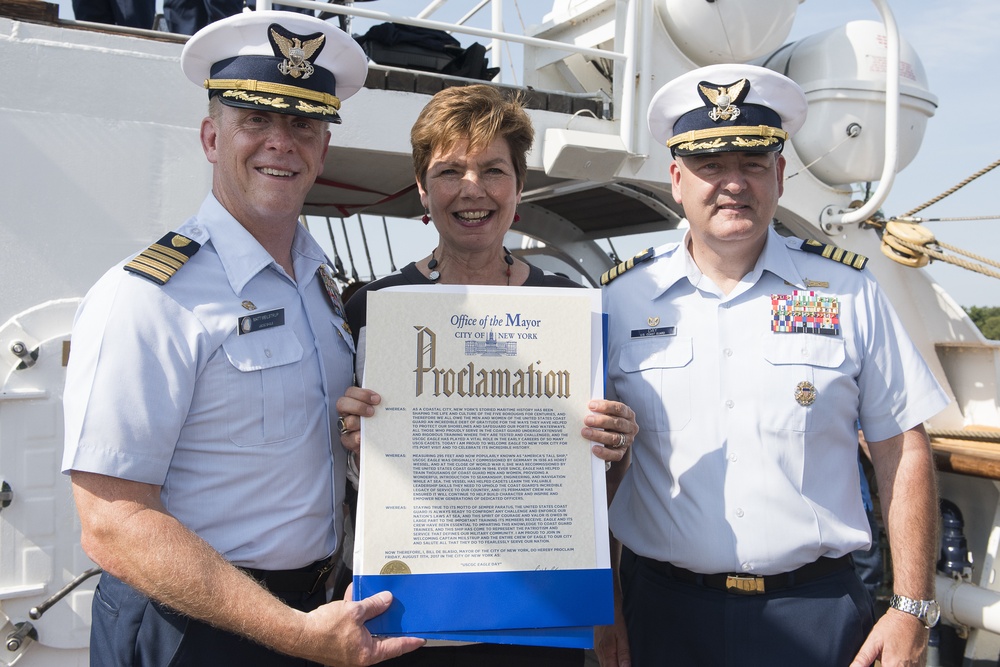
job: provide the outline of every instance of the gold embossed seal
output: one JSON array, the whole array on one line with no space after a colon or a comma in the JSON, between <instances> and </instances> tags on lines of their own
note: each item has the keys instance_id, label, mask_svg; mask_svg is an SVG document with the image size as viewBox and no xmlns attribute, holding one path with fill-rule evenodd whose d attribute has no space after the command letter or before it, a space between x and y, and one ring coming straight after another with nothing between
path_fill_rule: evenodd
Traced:
<instances>
[{"instance_id":1,"label":"gold embossed seal","mask_svg":"<svg viewBox=\"0 0 1000 667\"><path fill-rule=\"evenodd\" d=\"M393 560L386 562L381 569L380 574L386 575L387 574L410 574L411 572L410 568L403 562L399 560Z\"/></svg>"},{"instance_id":2,"label":"gold embossed seal","mask_svg":"<svg viewBox=\"0 0 1000 667\"><path fill-rule=\"evenodd\" d=\"M817 391L815 387L811 382L803 381L796 386L795 397L796 401L802 406L809 406L813 404L817 395Z\"/></svg>"}]
</instances>

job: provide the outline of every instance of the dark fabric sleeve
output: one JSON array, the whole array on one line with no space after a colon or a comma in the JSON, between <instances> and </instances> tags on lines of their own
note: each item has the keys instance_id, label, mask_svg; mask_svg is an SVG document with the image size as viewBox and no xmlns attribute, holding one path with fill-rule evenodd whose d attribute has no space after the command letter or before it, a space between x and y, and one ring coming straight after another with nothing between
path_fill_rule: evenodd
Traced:
<instances>
[{"instance_id":1,"label":"dark fabric sleeve","mask_svg":"<svg viewBox=\"0 0 1000 667\"><path fill-rule=\"evenodd\" d=\"M367 296L369 292L393 286L412 284L431 284L428 280L420 274L414 263L403 267L398 273L391 274L368 284L358 289L344 305L348 323L351 329L355 344L357 346L361 329L366 326L367 314Z\"/></svg>"}]
</instances>

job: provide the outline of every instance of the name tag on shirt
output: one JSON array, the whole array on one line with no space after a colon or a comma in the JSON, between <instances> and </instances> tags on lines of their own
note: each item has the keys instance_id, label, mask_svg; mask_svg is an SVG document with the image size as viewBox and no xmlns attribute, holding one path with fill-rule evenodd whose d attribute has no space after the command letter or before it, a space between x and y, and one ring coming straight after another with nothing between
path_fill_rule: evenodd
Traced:
<instances>
[{"instance_id":1,"label":"name tag on shirt","mask_svg":"<svg viewBox=\"0 0 1000 667\"><path fill-rule=\"evenodd\" d=\"M278 309L256 313L238 318L238 335L247 334L253 332L284 325L285 324L283 307Z\"/></svg>"},{"instance_id":2,"label":"name tag on shirt","mask_svg":"<svg viewBox=\"0 0 1000 667\"><path fill-rule=\"evenodd\" d=\"M668 326L666 327L661 327L631 330L631 338L639 338L661 336L672 336L676 335L676 326Z\"/></svg>"}]
</instances>

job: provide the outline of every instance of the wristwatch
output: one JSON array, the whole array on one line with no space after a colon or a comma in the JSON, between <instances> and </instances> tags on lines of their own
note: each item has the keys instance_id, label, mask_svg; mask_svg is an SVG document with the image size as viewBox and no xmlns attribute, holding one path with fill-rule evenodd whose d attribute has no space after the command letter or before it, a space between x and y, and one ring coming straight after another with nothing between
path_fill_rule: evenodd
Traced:
<instances>
[{"instance_id":1,"label":"wristwatch","mask_svg":"<svg viewBox=\"0 0 1000 667\"><path fill-rule=\"evenodd\" d=\"M915 600L904 596L894 595L890 599L890 607L915 616L923 622L926 628L932 628L938 623L940 616L940 607L936 600Z\"/></svg>"}]
</instances>

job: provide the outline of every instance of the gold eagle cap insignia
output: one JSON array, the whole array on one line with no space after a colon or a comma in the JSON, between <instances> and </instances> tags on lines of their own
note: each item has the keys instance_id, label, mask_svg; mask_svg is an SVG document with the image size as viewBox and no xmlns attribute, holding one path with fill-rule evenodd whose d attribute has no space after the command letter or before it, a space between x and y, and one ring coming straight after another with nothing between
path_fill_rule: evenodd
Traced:
<instances>
[{"instance_id":1,"label":"gold eagle cap insignia","mask_svg":"<svg viewBox=\"0 0 1000 667\"><path fill-rule=\"evenodd\" d=\"M744 78L729 86L719 86L714 88L704 84L699 84L699 89L704 96L714 107L709 113L709 117L714 121L727 120L738 118L741 112L733 103L740 100L745 89L748 85L748 81Z\"/></svg>"},{"instance_id":2,"label":"gold eagle cap insignia","mask_svg":"<svg viewBox=\"0 0 1000 667\"><path fill-rule=\"evenodd\" d=\"M308 60L318 51L325 41L324 34L303 43L298 37L289 38L280 34L272 28L271 33L273 39L281 53L287 59L278 65L282 74L305 79L309 78L315 71L313 66Z\"/></svg>"}]
</instances>

